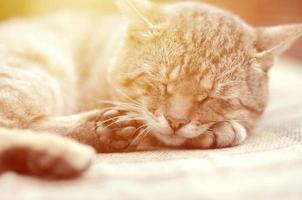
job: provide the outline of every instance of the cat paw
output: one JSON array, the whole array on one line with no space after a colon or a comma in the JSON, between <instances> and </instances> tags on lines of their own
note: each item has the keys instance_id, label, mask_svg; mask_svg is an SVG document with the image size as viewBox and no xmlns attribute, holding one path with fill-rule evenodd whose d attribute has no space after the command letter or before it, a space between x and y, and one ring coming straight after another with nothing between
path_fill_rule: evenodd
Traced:
<instances>
[{"instance_id":1,"label":"cat paw","mask_svg":"<svg viewBox=\"0 0 302 200\"><path fill-rule=\"evenodd\" d=\"M129 146L137 134L139 127L141 124L140 122L123 111L113 110L107 110L101 115L97 123L96 127L97 127L96 131L99 136L99 140L101 141L102 147L97 151L104 152L116 152L126 150Z\"/></svg>"},{"instance_id":2,"label":"cat paw","mask_svg":"<svg viewBox=\"0 0 302 200\"><path fill-rule=\"evenodd\" d=\"M244 142L247 137L247 132L245 128L240 124L232 121L233 122L224 122L218 123L212 126L210 131L207 132L198 137L199 138L192 139L187 142L187 146L191 148L209 149L210 148L220 148L231 147L236 146Z\"/></svg>"},{"instance_id":3,"label":"cat paw","mask_svg":"<svg viewBox=\"0 0 302 200\"><path fill-rule=\"evenodd\" d=\"M13 142L8 146L0 151L0 171L14 171L21 174L33 175L39 177L55 179L72 178L81 175L90 165L95 154L94 150L87 146L82 145L70 139L58 137L58 136L43 134L39 135L31 133L21 133L25 135L18 135L18 137L12 139Z\"/></svg>"},{"instance_id":4,"label":"cat paw","mask_svg":"<svg viewBox=\"0 0 302 200\"><path fill-rule=\"evenodd\" d=\"M245 128L240 124L236 122L232 121L230 122L223 122L215 124L212 128L213 133L215 137L215 141L214 148L220 148L236 146L244 142L247 137L247 132Z\"/></svg>"}]
</instances>

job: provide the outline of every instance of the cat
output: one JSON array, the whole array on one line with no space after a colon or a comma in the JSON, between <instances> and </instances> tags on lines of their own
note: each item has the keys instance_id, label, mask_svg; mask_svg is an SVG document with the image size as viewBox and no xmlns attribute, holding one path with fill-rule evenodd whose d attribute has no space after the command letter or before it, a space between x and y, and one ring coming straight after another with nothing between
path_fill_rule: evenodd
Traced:
<instances>
[{"instance_id":1,"label":"cat","mask_svg":"<svg viewBox=\"0 0 302 200\"><path fill-rule=\"evenodd\" d=\"M255 126L266 108L268 96L268 73L276 58L292 45L302 34L302 24L297 24L256 28L249 25L232 13L200 2L183 2L164 4L156 4L146 0L122 0L118 3L125 20L115 17L106 17L93 13L58 12L54 14L6 21L0 27L0 172L11 171L43 177L66 178L80 175L88 168L97 152L119 152L165 147L174 148L201 149L230 147L242 144Z\"/></svg>"}]
</instances>

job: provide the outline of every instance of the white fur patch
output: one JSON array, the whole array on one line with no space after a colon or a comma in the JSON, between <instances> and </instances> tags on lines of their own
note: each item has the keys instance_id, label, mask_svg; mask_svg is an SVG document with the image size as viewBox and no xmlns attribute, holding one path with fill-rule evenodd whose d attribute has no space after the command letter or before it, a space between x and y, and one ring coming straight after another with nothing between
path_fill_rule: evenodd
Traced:
<instances>
[{"instance_id":1,"label":"white fur patch","mask_svg":"<svg viewBox=\"0 0 302 200\"><path fill-rule=\"evenodd\" d=\"M174 81L178 79L177 78L179 77L180 70L180 66L178 66L174 68L170 75L170 79Z\"/></svg>"},{"instance_id":2,"label":"white fur patch","mask_svg":"<svg viewBox=\"0 0 302 200\"><path fill-rule=\"evenodd\" d=\"M178 146L183 144L186 140L184 137L174 134L168 122L164 116L162 115L156 119L156 122L153 122L149 121L150 127L154 130L152 133L152 134L165 144L171 146Z\"/></svg>"},{"instance_id":3,"label":"white fur patch","mask_svg":"<svg viewBox=\"0 0 302 200\"><path fill-rule=\"evenodd\" d=\"M240 144L244 141L246 140L247 136L247 132L245 128L240 124L234 121L231 121L231 123L236 133L236 137L234 141L235 145Z\"/></svg>"},{"instance_id":4,"label":"white fur patch","mask_svg":"<svg viewBox=\"0 0 302 200\"><path fill-rule=\"evenodd\" d=\"M189 124L185 126L178 131L177 130L177 135L179 135L186 138L190 139L195 138L201 135L206 132L209 127L208 126L204 126L198 127L191 124Z\"/></svg>"}]
</instances>

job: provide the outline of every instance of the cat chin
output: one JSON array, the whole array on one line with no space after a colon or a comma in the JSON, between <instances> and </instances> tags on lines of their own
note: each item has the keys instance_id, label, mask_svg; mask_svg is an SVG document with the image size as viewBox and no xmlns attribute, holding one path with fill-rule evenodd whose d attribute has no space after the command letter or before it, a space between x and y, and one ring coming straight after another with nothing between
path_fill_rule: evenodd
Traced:
<instances>
[{"instance_id":1,"label":"cat chin","mask_svg":"<svg viewBox=\"0 0 302 200\"><path fill-rule=\"evenodd\" d=\"M195 126L191 124L190 124L177 131L177 133L178 135L188 139L192 139L197 137L201 135L207 131L210 127L211 124L206 124L202 126Z\"/></svg>"},{"instance_id":2,"label":"cat chin","mask_svg":"<svg viewBox=\"0 0 302 200\"><path fill-rule=\"evenodd\" d=\"M162 142L166 145L171 146L176 146L174 147L182 145L186 142L187 139L185 137L174 135L166 135L158 133L154 134L156 138Z\"/></svg>"}]
</instances>

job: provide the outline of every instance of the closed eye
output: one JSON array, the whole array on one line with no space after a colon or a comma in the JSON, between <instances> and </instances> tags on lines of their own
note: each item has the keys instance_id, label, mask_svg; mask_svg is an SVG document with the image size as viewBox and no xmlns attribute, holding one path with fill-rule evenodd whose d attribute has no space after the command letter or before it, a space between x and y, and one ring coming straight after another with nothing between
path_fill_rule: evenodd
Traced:
<instances>
[{"instance_id":1,"label":"closed eye","mask_svg":"<svg viewBox=\"0 0 302 200\"><path fill-rule=\"evenodd\" d=\"M199 101L200 106L202 106L208 102L214 99L214 98L208 96Z\"/></svg>"}]
</instances>

